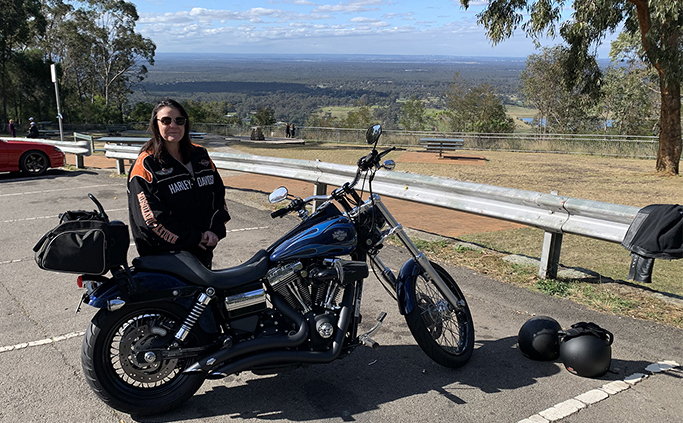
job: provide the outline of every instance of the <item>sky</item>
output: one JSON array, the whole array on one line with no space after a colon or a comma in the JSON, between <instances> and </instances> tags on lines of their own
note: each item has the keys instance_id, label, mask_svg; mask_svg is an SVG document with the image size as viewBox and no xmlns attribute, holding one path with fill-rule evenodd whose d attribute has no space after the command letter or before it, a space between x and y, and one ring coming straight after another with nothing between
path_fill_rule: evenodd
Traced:
<instances>
[{"instance_id":1,"label":"sky","mask_svg":"<svg viewBox=\"0 0 683 423\"><path fill-rule=\"evenodd\" d=\"M293 56L309 54L445 55L452 56L524 57L537 52L532 41L521 32L494 47L486 37L484 28L476 23L476 14L482 10L487 1L471 0L469 10L462 9L458 0L184 0L130 0L136 5L140 17L136 27L137 32L153 40L157 47L157 53L226 53L289 54ZM609 47L609 41L598 49L598 58L607 58ZM544 41L543 45L560 44L560 39Z\"/></svg>"}]
</instances>

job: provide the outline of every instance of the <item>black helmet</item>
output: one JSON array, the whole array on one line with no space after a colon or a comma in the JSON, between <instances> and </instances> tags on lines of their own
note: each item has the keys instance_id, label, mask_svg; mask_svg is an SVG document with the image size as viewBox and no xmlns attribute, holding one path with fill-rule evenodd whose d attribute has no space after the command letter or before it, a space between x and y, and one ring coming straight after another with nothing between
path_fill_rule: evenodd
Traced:
<instances>
[{"instance_id":1,"label":"black helmet","mask_svg":"<svg viewBox=\"0 0 683 423\"><path fill-rule=\"evenodd\" d=\"M613 335L608 331L591 322L587 323L583 322L579 322L566 331L561 331L562 338L559 351L561 359L567 370L574 374L581 376L590 378L599 377L605 374L609 368L611 361L611 345L613 341Z\"/></svg>"},{"instance_id":2,"label":"black helmet","mask_svg":"<svg viewBox=\"0 0 683 423\"><path fill-rule=\"evenodd\" d=\"M534 360L539 360L546 361L556 359L559 355L559 333L562 329L559 323L551 317L545 316L537 316L528 320L521 328L518 335L518 342L519 350L527 357Z\"/></svg>"}]
</instances>

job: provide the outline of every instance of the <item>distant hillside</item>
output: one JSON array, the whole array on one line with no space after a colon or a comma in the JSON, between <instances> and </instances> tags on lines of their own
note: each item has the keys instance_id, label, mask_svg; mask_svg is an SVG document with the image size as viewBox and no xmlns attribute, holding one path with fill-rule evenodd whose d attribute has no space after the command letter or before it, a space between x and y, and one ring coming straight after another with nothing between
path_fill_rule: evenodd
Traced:
<instances>
[{"instance_id":1,"label":"distant hillside","mask_svg":"<svg viewBox=\"0 0 683 423\"><path fill-rule=\"evenodd\" d=\"M243 55L221 54L158 54L142 86L144 92L135 93L131 100L152 102L162 97L211 101L227 101L233 104L238 113L243 116L259 107L266 106L274 108L279 119L303 123L309 114L323 107L336 106L354 106L360 100L370 105L387 105L412 96L423 99L437 99L443 96L457 71L464 80L476 85L483 83L492 84L505 99L517 94L519 73L525 68L525 58L486 58L482 57L347 55Z\"/></svg>"}]
</instances>

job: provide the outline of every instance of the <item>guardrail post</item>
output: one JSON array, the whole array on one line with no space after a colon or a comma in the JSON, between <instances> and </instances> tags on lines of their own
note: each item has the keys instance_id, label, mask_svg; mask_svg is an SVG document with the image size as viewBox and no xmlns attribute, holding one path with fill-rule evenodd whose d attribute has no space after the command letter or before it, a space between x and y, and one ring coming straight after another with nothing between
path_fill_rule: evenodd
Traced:
<instances>
[{"instance_id":1,"label":"guardrail post","mask_svg":"<svg viewBox=\"0 0 683 423\"><path fill-rule=\"evenodd\" d=\"M314 190L313 195L326 195L327 193L327 184L321 183L315 183L314 186ZM313 211L315 211L322 203L316 200L312 202Z\"/></svg>"},{"instance_id":2,"label":"guardrail post","mask_svg":"<svg viewBox=\"0 0 683 423\"><path fill-rule=\"evenodd\" d=\"M549 232L545 231L543 245L539 269L539 277L542 279L553 279L557 278L563 233L559 233Z\"/></svg>"},{"instance_id":3,"label":"guardrail post","mask_svg":"<svg viewBox=\"0 0 683 423\"><path fill-rule=\"evenodd\" d=\"M116 160L117 164L117 171L119 175L125 174L125 166L124 159L118 159Z\"/></svg>"}]
</instances>

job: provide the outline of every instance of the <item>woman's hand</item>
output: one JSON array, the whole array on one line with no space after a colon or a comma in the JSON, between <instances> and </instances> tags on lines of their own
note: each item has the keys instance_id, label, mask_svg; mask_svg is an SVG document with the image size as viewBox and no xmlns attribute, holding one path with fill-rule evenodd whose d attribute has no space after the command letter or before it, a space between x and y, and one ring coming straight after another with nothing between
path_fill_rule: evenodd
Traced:
<instances>
[{"instance_id":1,"label":"woman's hand","mask_svg":"<svg viewBox=\"0 0 683 423\"><path fill-rule=\"evenodd\" d=\"M217 245L219 239L217 235L211 231L207 231L202 233L202 238L199 244L199 247L205 250L209 247L213 247Z\"/></svg>"}]
</instances>

